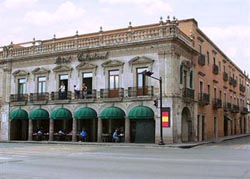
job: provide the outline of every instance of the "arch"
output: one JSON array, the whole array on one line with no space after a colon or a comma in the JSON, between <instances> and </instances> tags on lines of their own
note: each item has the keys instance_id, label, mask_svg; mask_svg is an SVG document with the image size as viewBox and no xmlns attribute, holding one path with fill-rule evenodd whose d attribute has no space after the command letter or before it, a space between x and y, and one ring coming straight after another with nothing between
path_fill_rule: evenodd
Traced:
<instances>
[{"instance_id":1,"label":"arch","mask_svg":"<svg viewBox=\"0 0 250 179\"><path fill-rule=\"evenodd\" d=\"M181 122L181 138L182 142L188 142L192 140L192 131L193 121L191 119L191 113L188 107L184 107L182 111Z\"/></svg>"},{"instance_id":2,"label":"arch","mask_svg":"<svg viewBox=\"0 0 250 179\"><path fill-rule=\"evenodd\" d=\"M72 114L68 109L64 108L59 108L57 109L56 109L51 112L51 114L50 118L54 120L68 120L72 119Z\"/></svg>"},{"instance_id":3,"label":"arch","mask_svg":"<svg viewBox=\"0 0 250 179\"><path fill-rule=\"evenodd\" d=\"M11 111L9 119L12 120L18 120L16 119L24 120L28 120L28 114L25 110L21 109L17 109L12 111Z\"/></svg>"},{"instance_id":4,"label":"arch","mask_svg":"<svg viewBox=\"0 0 250 179\"><path fill-rule=\"evenodd\" d=\"M141 106L137 106L131 109L128 114L128 118L131 119L154 119L154 113L152 109L146 106L139 105Z\"/></svg>"},{"instance_id":5,"label":"arch","mask_svg":"<svg viewBox=\"0 0 250 179\"><path fill-rule=\"evenodd\" d=\"M34 120L47 120L49 119L49 115L48 111L47 111L43 109L36 109L32 111L31 111L29 115L29 119Z\"/></svg>"},{"instance_id":6,"label":"arch","mask_svg":"<svg viewBox=\"0 0 250 179\"><path fill-rule=\"evenodd\" d=\"M100 114L100 118L103 120L104 119L124 119L125 117L125 112L121 109L117 107L113 106L109 107L108 107L103 110Z\"/></svg>"},{"instance_id":7,"label":"arch","mask_svg":"<svg viewBox=\"0 0 250 179\"><path fill-rule=\"evenodd\" d=\"M97 118L97 114L95 110L91 108L87 107L83 107L85 108L81 108L77 110L74 114L74 118L78 120L79 118L79 120L82 119L95 119Z\"/></svg>"}]
</instances>

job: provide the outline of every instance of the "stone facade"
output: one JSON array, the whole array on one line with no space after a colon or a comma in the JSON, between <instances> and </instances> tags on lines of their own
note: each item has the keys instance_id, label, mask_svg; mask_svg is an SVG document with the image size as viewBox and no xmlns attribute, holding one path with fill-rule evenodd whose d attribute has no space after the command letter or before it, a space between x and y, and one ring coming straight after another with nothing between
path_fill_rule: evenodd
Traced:
<instances>
[{"instance_id":1,"label":"stone facade","mask_svg":"<svg viewBox=\"0 0 250 179\"><path fill-rule=\"evenodd\" d=\"M63 122L60 127L67 127L67 131L71 136L70 140L75 141L80 128L87 125L90 136L89 141L97 142L107 141L103 138L105 129L109 135L118 127L124 128L125 135L124 142L149 142L158 143L160 139L160 109L154 106L154 101L159 99L160 94L159 81L141 74L141 70L148 70L154 72L152 76L157 78L162 77L162 106L171 108L169 117L170 127L163 127L163 140L167 143L175 143L210 139L214 137L211 131L214 127L209 118L215 114L218 119L216 137L223 136L224 125L220 123L223 110L212 111L200 106L198 102L198 95L200 78L207 81L211 78L203 78L202 74L211 75L211 71L204 72L197 62L199 54L197 48L198 35L194 38L185 33L189 25L196 22L192 20L179 22L167 20L167 22L160 21L160 23L137 27L130 26L124 29L94 33L85 35L77 35L70 37L41 41L34 41L21 44L11 44L2 48L0 52L0 71L1 77L0 82L1 110L1 125L0 134L1 140L16 140L16 138L23 140L33 140L36 126L41 126L43 122L34 122L31 118L32 110L43 109L49 113L47 129L49 137L45 140L56 140L54 133L59 129L57 120L52 119L53 112L59 109L67 109L72 115L72 119L68 122ZM88 122L77 120L75 113L82 108L91 108L97 113L96 118ZM107 123L102 115L110 107L118 108L126 114L120 123L115 119L111 119L113 114L109 114L111 122ZM153 120L148 116L131 116L135 120L130 120L131 111L140 105L146 109L150 109L153 113ZM20 119L11 116L16 110L23 110L29 115L23 124L14 123ZM74 84L82 88L83 82L88 84L88 92L87 97L82 98L84 92L80 91L80 98L74 91ZM66 83L67 94L64 99L58 91L62 82ZM145 128L151 129L151 134L145 130L145 134L150 136L148 141L138 134ZM202 127L199 117L206 113L205 125ZM215 78L209 84L221 85L219 79ZM22 126L22 133L17 133L18 125ZM203 127L206 132L202 139L201 131ZM241 74L245 81L249 78ZM18 134L24 137L17 138ZM234 69L239 70L235 65Z\"/></svg>"}]
</instances>

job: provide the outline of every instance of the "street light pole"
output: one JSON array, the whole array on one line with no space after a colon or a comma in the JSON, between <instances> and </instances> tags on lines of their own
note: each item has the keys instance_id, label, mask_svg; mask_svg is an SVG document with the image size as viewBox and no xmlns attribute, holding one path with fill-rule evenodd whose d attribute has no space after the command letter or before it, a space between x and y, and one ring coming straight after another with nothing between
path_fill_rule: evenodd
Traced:
<instances>
[{"instance_id":1,"label":"street light pole","mask_svg":"<svg viewBox=\"0 0 250 179\"><path fill-rule=\"evenodd\" d=\"M163 140L163 134L162 119L162 80L161 76L160 78L157 78L152 76L150 76L154 73L146 70L142 73L142 74L154 79L159 81L160 87L160 140L159 145L165 145L164 141Z\"/></svg>"}]
</instances>

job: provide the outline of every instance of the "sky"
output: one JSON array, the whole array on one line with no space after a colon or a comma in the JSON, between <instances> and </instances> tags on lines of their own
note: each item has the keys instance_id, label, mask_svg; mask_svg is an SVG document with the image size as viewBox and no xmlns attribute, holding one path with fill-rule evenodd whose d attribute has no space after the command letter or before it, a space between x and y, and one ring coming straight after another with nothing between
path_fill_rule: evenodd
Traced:
<instances>
[{"instance_id":1,"label":"sky","mask_svg":"<svg viewBox=\"0 0 250 179\"><path fill-rule=\"evenodd\" d=\"M77 30L79 34L97 32L103 27L103 31L108 30L128 27L130 21L134 26L150 24L159 22L161 16L165 22L168 15L172 19L174 15L179 20L183 19L194 18L198 23L199 28L243 71L250 74L250 0L0 0L0 47L12 43L20 43L30 41L34 38L40 40L52 39L55 34L57 38L62 37L75 35Z\"/></svg>"}]
</instances>

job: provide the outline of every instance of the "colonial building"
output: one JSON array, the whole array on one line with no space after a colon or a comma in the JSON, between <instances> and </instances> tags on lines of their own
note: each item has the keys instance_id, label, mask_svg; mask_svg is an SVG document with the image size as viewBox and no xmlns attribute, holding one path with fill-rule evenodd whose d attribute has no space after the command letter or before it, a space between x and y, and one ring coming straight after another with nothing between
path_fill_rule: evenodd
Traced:
<instances>
[{"instance_id":1,"label":"colonial building","mask_svg":"<svg viewBox=\"0 0 250 179\"><path fill-rule=\"evenodd\" d=\"M99 32L90 34L78 35L78 31L74 36L44 40L35 40L19 44L12 43L1 48L0 54L0 75L1 117L0 140L60 140L75 141L79 140L79 133L84 128L87 133L87 142L112 142L112 133L118 128L120 141L140 143L159 143L162 125L163 139L165 143L174 143L212 139L226 135L232 135L249 132L249 120L247 106L250 102L247 94L246 85L250 83L248 78L198 27L197 22L193 19L179 21L175 19L164 22L161 18L160 23L134 27L130 23L128 28L106 31L101 28ZM160 99L160 77L162 81L162 120L158 103ZM223 79L224 72L228 73L228 80L236 81L236 86ZM225 104L231 104L230 108L222 108L222 98ZM144 75L145 70L153 72L151 77ZM43 135L38 137L37 130L43 130ZM60 135L58 131L63 131L65 135ZM207 52L212 54L205 57ZM216 75L213 69L217 70Z\"/></svg>"}]
</instances>

